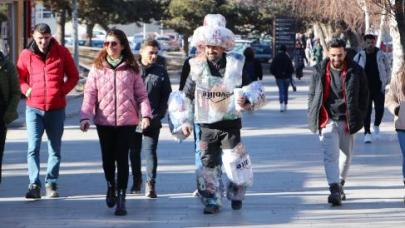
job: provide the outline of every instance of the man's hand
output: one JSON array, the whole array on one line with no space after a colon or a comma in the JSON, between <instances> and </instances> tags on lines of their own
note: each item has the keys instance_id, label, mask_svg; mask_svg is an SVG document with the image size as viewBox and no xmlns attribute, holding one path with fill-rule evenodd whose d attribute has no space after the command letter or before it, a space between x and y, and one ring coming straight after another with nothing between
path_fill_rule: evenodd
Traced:
<instances>
[{"instance_id":1,"label":"man's hand","mask_svg":"<svg viewBox=\"0 0 405 228\"><path fill-rule=\"evenodd\" d=\"M146 117L147 118L142 118L141 124L141 128L144 129L148 128L150 125L150 119Z\"/></svg>"},{"instance_id":2,"label":"man's hand","mask_svg":"<svg viewBox=\"0 0 405 228\"><path fill-rule=\"evenodd\" d=\"M191 128L190 124L186 123L182 125L182 131L186 138L187 137L191 134L192 130L192 126Z\"/></svg>"},{"instance_id":3,"label":"man's hand","mask_svg":"<svg viewBox=\"0 0 405 228\"><path fill-rule=\"evenodd\" d=\"M88 120L82 120L80 123L80 130L83 132L85 132L89 129L90 125L90 121Z\"/></svg>"},{"instance_id":4,"label":"man's hand","mask_svg":"<svg viewBox=\"0 0 405 228\"><path fill-rule=\"evenodd\" d=\"M247 102L245 101L247 101L245 97L243 96L238 96L237 99L237 104L244 110L248 110L251 106L251 104Z\"/></svg>"}]
</instances>

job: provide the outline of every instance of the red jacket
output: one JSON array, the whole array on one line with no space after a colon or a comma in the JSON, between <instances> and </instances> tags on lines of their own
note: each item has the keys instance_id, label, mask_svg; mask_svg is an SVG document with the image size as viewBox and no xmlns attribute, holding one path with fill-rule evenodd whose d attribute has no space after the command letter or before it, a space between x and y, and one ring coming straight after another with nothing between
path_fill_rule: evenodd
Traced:
<instances>
[{"instance_id":1,"label":"red jacket","mask_svg":"<svg viewBox=\"0 0 405 228\"><path fill-rule=\"evenodd\" d=\"M56 40L52 39L50 49L47 54L45 59L38 54L34 53L34 49L32 45L29 49L24 49L20 55L17 64L20 80L20 84L22 93L26 94L28 89L31 88L31 92L26 101L27 105L31 107L46 111L63 108L66 106L66 96L75 86L79 78L79 74L72 57L70 53L67 49L56 42Z\"/></svg>"}]
</instances>

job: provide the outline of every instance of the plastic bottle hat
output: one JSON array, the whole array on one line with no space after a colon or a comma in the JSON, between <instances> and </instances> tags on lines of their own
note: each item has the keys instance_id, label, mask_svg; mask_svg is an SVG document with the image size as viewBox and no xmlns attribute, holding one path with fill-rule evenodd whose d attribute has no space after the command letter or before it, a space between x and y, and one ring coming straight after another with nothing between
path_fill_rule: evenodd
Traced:
<instances>
[{"instance_id":1,"label":"plastic bottle hat","mask_svg":"<svg viewBox=\"0 0 405 228\"><path fill-rule=\"evenodd\" d=\"M222 15L218 14L209 14L205 16L204 25L199 27L194 31L192 43L193 46L207 45L214 46L218 46L223 47L227 51L231 50L234 46L234 36L233 32L225 27L226 23L225 19Z\"/></svg>"}]
</instances>

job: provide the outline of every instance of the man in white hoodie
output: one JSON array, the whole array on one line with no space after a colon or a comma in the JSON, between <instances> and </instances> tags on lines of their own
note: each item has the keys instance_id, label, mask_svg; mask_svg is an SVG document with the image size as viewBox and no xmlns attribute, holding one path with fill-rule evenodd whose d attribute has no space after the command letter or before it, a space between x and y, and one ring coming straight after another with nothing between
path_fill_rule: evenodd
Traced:
<instances>
[{"instance_id":1,"label":"man in white hoodie","mask_svg":"<svg viewBox=\"0 0 405 228\"><path fill-rule=\"evenodd\" d=\"M364 143L371 143L372 141L370 126L372 110L372 106L374 102L375 119L374 120L373 133L375 137L378 137L380 131L379 126L382 120L384 112L385 92L385 88L389 81L390 76L388 62L385 55L380 49L376 48L376 37L371 34L364 35L365 49L361 51L354 57L354 61L360 65L365 71L367 77L370 95L369 98L369 105L367 114L364 123L364 128L365 132L364 139Z\"/></svg>"}]
</instances>

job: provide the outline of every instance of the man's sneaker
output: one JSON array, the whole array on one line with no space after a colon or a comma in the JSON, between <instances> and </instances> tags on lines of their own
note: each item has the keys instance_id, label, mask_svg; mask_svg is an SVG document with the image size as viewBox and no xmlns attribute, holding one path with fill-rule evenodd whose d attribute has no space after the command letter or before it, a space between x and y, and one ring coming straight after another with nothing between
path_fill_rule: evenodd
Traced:
<instances>
[{"instance_id":1,"label":"man's sneaker","mask_svg":"<svg viewBox=\"0 0 405 228\"><path fill-rule=\"evenodd\" d=\"M280 112L284 112L284 104L282 103L280 103Z\"/></svg>"},{"instance_id":2,"label":"man's sneaker","mask_svg":"<svg viewBox=\"0 0 405 228\"><path fill-rule=\"evenodd\" d=\"M141 190L142 180L138 181L140 180L134 180L133 184L130 190L130 193L133 194L140 194L141 192Z\"/></svg>"},{"instance_id":3,"label":"man's sneaker","mask_svg":"<svg viewBox=\"0 0 405 228\"><path fill-rule=\"evenodd\" d=\"M233 210L240 210L242 207L242 201L238 200L232 200L231 202L231 206Z\"/></svg>"},{"instance_id":4,"label":"man's sneaker","mask_svg":"<svg viewBox=\"0 0 405 228\"><path fill-rule=\"evenodd\" d=\"M204 210L204 214L215 214L219 212L219 206L214 204L207 204L209 205L205 206Z\"/></svg>"},{"instance_id":5,"label":"man's sneaker","mask_svg":"<svg viewBox=\"0 0 405 228\"><path fill-rule=\"evenodd\" d=\"M328 197L328 203L331 203L333 207L334 206L340 206L341 204L342 199L341 198L341 188L340 184L336 183L332 183L334 184L331 184L329 189L330 189L331 194Z\"/></svg>"},{"instance_id":6,"label":"man's sneaker","mask_svg":"<svg viewBox=\"0 0 405 228\"><path fill-rule=\"evenodd\" d=\"M364 143L371 143L372 141L372 137L370 133L366 133L364 136Z\"/></svg>"},{"instance_id":7,"label":"man's sneaker","mask_svg":"<svg viewBox=\"0 0 405 228\"><path fill-rule=\"evenodd\" d=\"M46 196L49 198L55 198L59 197L59 193L55 190L57 190L57 185L55 184L46 184Z\"/></svg>"},{"instance_id":8,"label":"man's sneaker","mask_svg":"<svg viewBox=\"0 0 405 228\"><path fill-rule=\"evenodd\" d=\"M380 135L380 130L379 126L375 126L374 124L373 129L373 134L374 138L379 139Z\"/></svg>"},{"instance_id":9,"label":"man's sneaker","mask_svg":"<svg viewBox=\"0 0 405 228\"><path fill-rule=\"evenodd\" d=\"M40 199L41 197L41 193L40 186L36 184L31 184L29 187L28 191L25 196L25 198L30 199Z\"/></svg>"},{"instance_id":10,"label":"man's sneaker","mask_svg":"<svg viewBox=\"0 0 405 228\"><path fill-rule=\"evenodd\" d=\"M192 193L193 197L199 197L200 195L197 189Z\"/></svg>"}]
</instances>

